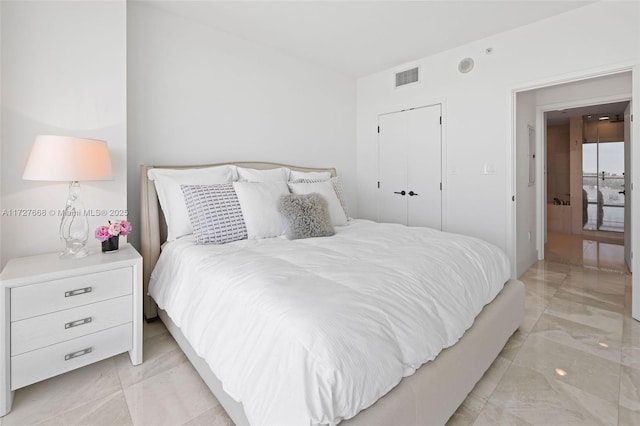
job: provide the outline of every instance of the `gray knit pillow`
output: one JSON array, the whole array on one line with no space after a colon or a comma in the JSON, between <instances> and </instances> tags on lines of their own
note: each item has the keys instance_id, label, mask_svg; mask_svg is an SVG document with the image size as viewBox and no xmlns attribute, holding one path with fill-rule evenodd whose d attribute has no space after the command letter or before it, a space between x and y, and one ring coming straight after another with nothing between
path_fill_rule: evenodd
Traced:
<instances>
[{"instance_id":1,"label":"gray knit pillow","mask_svg":"<svg viewBox=\"0 0 640 426\"><path fill-rule=\"evenodd\" d=\"M286 234L287 238L292 239L296 239L331 236L335 234L331 220L327 201L320 194L314 193L308 194L291 194L282 196L278 208L281 214L287 219L288 227Z\"/></svg>"},{"instance_id":2,"label":"gray knit pillow","mask_svg":"<svg viewBox=\"0 0 640 426\"><path fill-rule=\"evenodd\" d=\"M222 244L239 240L247 239L247 229L238 198L232 183L226 184L202 185L181 185L190 221L193 229L193 233L197 244Z\"/></svg>"}]
</instances>

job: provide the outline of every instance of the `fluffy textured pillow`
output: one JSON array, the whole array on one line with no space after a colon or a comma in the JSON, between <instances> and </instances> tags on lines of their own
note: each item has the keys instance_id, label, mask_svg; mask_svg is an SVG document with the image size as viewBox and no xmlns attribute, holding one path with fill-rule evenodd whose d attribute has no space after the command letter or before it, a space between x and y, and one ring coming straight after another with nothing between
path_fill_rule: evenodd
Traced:
<instances>
[{"instance_id":1,"label":"fluffy textured pillow","mask_svg":"<svg viewBox=\"0 0 640 426\"><path fill-rule=\"evenodd\" d=\"M287 182L289 179L289 168L280 168L261 170L247 168L237 167L239 181L252 182Z\"/></svg>"},{"instance_id":2,"label":"fluffy textured pillow","mask_svg":"<svg viewBox=\"0 0 640 426\"><path fill-rule=\"evenodd\" d=\"M204 168L184 169L149 169L148 174L149 179L153 180L161 207L167 224L168 230L167 240L171 241L193 232L180 185L196 185L230 183L237 179L236 167L230 165Z\"/></svg>"},{"instance_id":3,"label":"fluffy textured pillow","mask_svg":"<svg viewBox=\"0 0 640 426\"><path fill-rule=\"evenodd\" d=\"M323 181L331 179L331 172L305 172L290 170L289 181L295 181L303 179L306 179L318 181Z\"/></svg>"},{"instance_id":4,"label":"fluffy textured pillow","mask_svg":"<svg viewBox=\"0 0 640 426\"><path fill-rule=\"evenodd\" d=\"M339 226L346 225L348 220L338 198L332 182L330 181L323 181L321 182L291 182L288 184L292 193L297 194L304 194L317 193L323 196L327 201L332 223L335 226Z\"/></svg>"},{"instance_id":5,"label":"fluffy textured pillow","mask_svg":"<svg viewBox=\"0 0 640 426\"><path fill-rule=\"evenodd\" d=\"M279 213L278 207L281 196L289 194L289 190L286 182L234 182L233 185L238 197L247 229L249 239L255 239L275 237L285 235L286 223L283 216Z\"/></svg>"},{"instance_id":6,"label":"fluffy textured pillow","mask_svg":"<svg viewBox=\"0 0 640 426\"><path fill-rule=\"evenodd\" d=\"M327 202L320 194L314 193L309 194L291 194L282 196L280 200L279 209L280 213L287 219L288 225L286 235L288 239L297 239L332 236L335 232L332 224Z\"/></svg>"},{"instance_id":7,"label":"fluffy textured pillow","mask_svg":"<svg viewBox=\"0 0 640 426\"><path fill-rule=\"evenodd\" d=\"M222 244L239 240L247 239L247 230L238 198L232 183L213 185L181 185L182 191L195 238L197 244Z\"/></svg>"}]
</instances>

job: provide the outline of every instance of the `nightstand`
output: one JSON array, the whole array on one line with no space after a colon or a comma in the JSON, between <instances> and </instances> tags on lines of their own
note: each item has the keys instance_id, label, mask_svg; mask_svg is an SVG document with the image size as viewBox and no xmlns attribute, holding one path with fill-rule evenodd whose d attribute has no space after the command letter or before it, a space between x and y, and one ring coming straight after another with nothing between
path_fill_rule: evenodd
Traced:
<instances>
[{"instance_id":1,"label":"nightstand","mask_svg":"<svg viewBox=\"0 0 640 426\"><path fill-rule=\"evenodd\" d=\"M106 254L98 253L79 259L61 259L57 253L12 259L8 262L0 276L0 416L4 416L12 409L13 393L16 389L128 351L133 366L142 363L142 258L130 244L124 244L118 252Z\"/></svg>"}]
</instances>

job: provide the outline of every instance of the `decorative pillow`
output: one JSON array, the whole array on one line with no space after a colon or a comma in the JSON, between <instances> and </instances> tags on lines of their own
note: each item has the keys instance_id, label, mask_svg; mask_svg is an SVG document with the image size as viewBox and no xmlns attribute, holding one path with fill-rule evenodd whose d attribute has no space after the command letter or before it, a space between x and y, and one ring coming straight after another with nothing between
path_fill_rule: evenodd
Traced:
<instances>
[{"instance_id":1,"label":"decorative pillow","mask_svg":"<svg viewBox=\"0 0 640 426\"><path fill-rule=\"evenodd\" d=\"M195 238L197 244L222 244L239 240L247 239L247 230L238 198L232 183L227 184L207 185L181 185L182 191Z\"/></svg>"},{"instance_id":2,"label":"decorative pillow","mask_svg":"<svg viewBox=\"0 0 640 426\"><path fill-rule=\"evenodd\" d=\"M337 196L346 217L349 218L348 210L347 209L346 198L344 194L344 190L341 182L338 176L336 176L329 179L332 183ZM291 182L292 183L311 183L322 182L328 179L298 179Z\"/></svg>"},{"instance_id":3,"label":"decorative pillow","mask_svg":"<svg viewBox=\"0 0 640 426\"><path fill-rule=\"evenodd\" d=\"M331 172L305 172L290 170L289 181L295 181L303 179L307 179L317 181L323 181L331 179Z\"/></svg>"},{"instance_id":4,"label":"decorative pillow","mask_svg":"<svg viewBox=\"0 0 640 426\"><path fill-rule=\"evenodd\" d=\"M280 168L261 170L247 168L237 167L239 181L254 182L287 182L289 179L289 168Z\"/></svg>"},{"instance_id":5,"label":"decorative pillow","mask_svg":"<svg viewBox=\"0 0 640 426\"><path fill-rule=\"evenodd\" d=\"M204 168L184 169L149 169L148 174L149 179L153 180L161 207L167 224L168 230L167 240L171 241L183 236L191 234L193 230L189 218L182 191L179 185L197 185L230 183L237 179L236 167L229 165Z\"/></svg>"},{"instance_id":6,"label":"decorative pillow","mask_svg":"<svg viewBox=\"0 0 640 426\"><path fill-rule=\"evenodd\" d=\"M243 215L246 226L249 239L255 239L275 237L284 235L286 230L284 217L279 213L278 208L279 201L282 196L290 193L286 182L280 182L234 182L233 185L236 191Z\"/></svg>"},{"instance_id":7,"label":"decorative pillow","mask_svg":"<svg viewBox=\"0 0 640 426\"><path fill-rule=\"evenodd\" d=\"M344 193L344 189L341 181L338 176L330 178L333 185L334 189L342 207L346 217L349 221L349 216L347 207L346 198Z\"/></svg>"},{"instance_id":8,"label":"decorative pillow","mask_svg":"<svg viewBox=\"0 0 640 426\"><path fill-rule=\"evenodd\" d=\"M282 196L280 200L279 210L288 221L288 225L286 234L288 239L297 239L332 236L335 232L332 224L327 202L320 194L314 193L309 194L291 194Z\"/></svg>"},{"instance_id":9,"label":"decorative pillow","mask_svg":"<svg viewBox=\"0 0 640 426\"><path fill-rule=\"evenodd\" d=\"M291 182L288 184L292 193L297 194L302 194L317 193L323 196L327 200L332 223L335 226L347 225L347 217L342 207L338 198L332 182L330 181L323 181L321 182Z\"/></svg>"}]
</instances>

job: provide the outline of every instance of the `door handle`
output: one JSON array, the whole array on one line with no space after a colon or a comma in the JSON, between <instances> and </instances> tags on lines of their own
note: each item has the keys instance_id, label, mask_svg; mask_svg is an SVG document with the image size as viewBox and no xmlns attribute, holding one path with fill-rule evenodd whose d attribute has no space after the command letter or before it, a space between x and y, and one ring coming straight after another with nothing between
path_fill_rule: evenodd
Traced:
<instances>
[{"instance_id":1,"label":"door handle","mask_svg":"<svg viewBox=\"0 0 640 426\"><path fill-rule=\"evenodd\" d=\"M415 191L411 191L407 194L410 196L418 196L418 193L413 192Z\"/></svg>"},{"instance_id":2,"label":"door handle","mask_svg":"<svg viewBox=\"0 0 640 426\"><path fill-rule=\"evenodd\" d=\"M621 190L623 191L620 191L617 193L625 195L626 194L626 190Z\"/></svg>"},{"instance_id":3,"label":"door handle","mask_svg":"<svg viewBox=\"0 0 640 426\"><path fill-rule=\"evenodd\" d=\"M403 190L399 192L394 192L394 194L398 194L404 196L406 195L406 191Z\"/></svg>"}]
</instances>

